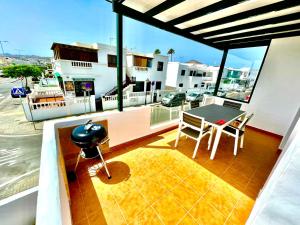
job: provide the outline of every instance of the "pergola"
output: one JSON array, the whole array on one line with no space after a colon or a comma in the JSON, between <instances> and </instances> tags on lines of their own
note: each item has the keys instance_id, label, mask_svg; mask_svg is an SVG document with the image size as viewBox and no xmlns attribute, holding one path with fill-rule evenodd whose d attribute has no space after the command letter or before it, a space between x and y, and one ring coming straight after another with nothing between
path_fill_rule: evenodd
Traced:
<instances>
[{"instance_id":1,"label":"pergola","mask_svg":"<svg viewBox=\"0 0 300 225\"><path fill-rule=\"evenodd\" d=\"M198 0L112 0L113 10L117 15L117 51L118 85L118 110L123 111L122 73L123 21L122 17L126 16L145 23L192 40L218 49L223 50L223 54L214 95L216 95L229 49L262 46L269 46L271 39L296 36L300 36L300 0L209 0L211 1Z\"/></svg>"}]
</instances>

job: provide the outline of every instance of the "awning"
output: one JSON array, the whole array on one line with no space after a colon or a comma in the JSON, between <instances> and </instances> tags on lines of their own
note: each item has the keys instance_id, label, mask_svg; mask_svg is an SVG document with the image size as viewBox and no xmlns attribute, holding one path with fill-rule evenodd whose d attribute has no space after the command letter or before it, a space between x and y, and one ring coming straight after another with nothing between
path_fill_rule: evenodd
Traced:
<instances>
[{"instance_id":1,"label":"awning","mask_svg":"<svg viewBox=\"0 0 300 225\"><path fill-rule=\"evenodd\" d=\"M131 18L151 25L170 32L221 50L227 49L268 45L272 39L285 37L300 36L300 0L294 0L212 0L208 1L188 0L113 0L113 10L118 13Z\"/></svg>"}]
</instances>

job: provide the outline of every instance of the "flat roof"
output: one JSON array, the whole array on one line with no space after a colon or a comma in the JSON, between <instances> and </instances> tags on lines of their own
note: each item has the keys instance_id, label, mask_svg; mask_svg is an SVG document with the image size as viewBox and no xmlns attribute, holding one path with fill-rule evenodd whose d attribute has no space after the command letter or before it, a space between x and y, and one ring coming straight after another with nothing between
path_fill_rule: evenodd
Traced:
<instances>
[{"instance_id":1,"label":"flat roof","mask_svg":"<svg viewBox=\"0 0 300 225\"><path fill-rule=\"evenodd\" d=\"M300 36L300 0L294 0L212 0L208 1L190 0L113 0L113 10L123 15L154 26L173 33L207 45L222 50L226 49L268 45L272 39L285 37Z\"/></svg>"},{"instance_id":2,"label":"flat roof","mask_svg":"<svg viewBox=\"0 0 300 225\"><path fill-rule=\"evenodd\" d=\"M54 42L51 47L51 50L53 50L57 47L62 48L67 48L79 50L96 52L99 50L96 49L91 47L87 47L72 45L65 44L59 43Z\"/></svg>"}]
</instances>

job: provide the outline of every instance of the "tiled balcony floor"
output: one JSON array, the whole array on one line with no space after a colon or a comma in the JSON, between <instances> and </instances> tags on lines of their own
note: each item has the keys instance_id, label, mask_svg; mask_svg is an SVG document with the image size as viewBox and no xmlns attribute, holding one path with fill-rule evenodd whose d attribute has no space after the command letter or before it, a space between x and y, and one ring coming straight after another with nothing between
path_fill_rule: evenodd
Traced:
<instances>
[{"instance_id":1,"label":"tiled balcony floor","mask_svg":"<svg viewBox=\"0 0 300 225\"><path fill-rule=\"evenodd\" d=\"M201 224L205 225L214 224L244 224L248 217L260 188L262 187L278 156L277 147L281 139L253 130L249 128L246 132L244 150L239 151L238 157L233 157L233 138L225 136L221 138L215 160L209 160L210 152L206 150L207 144L207 138L202 139L196 160L190 159L195 145L195 141L181 137L178 148L174 149L174 145L177 129L142 141L116 152L106 154L105 158L109 161L108 166L113 179L108 180L103 169L96 173L98 161L86 161L79 166L77 173L77 180L68 184L70 188L72 217L75 225L99 225L106 224L110 225L127 224Z\"/></svg>"}]
</instances>

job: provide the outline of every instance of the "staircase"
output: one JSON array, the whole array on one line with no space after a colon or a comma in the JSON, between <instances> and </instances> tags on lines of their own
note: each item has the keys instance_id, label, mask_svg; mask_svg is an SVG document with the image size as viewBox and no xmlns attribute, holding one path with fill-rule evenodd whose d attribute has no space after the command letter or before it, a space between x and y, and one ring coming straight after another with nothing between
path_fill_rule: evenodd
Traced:
<instances>
[{"instance_id":1,"label":"staircase","mask_svg":"<svg viewBox=\"0 0 300 225\"><path fill-rule=\"evenodd\" d=\"M123 80L122 87L124 89L130 85L130 84L134 84L136 80L135 77L130 77L127 75L126 74L126 79L124 82ZM111 90L106 93L105 92L105 96L107 96L116 95L117 93L117 86L115 86L115 87L111 89Z\"/></svg>"}]
</instances>

